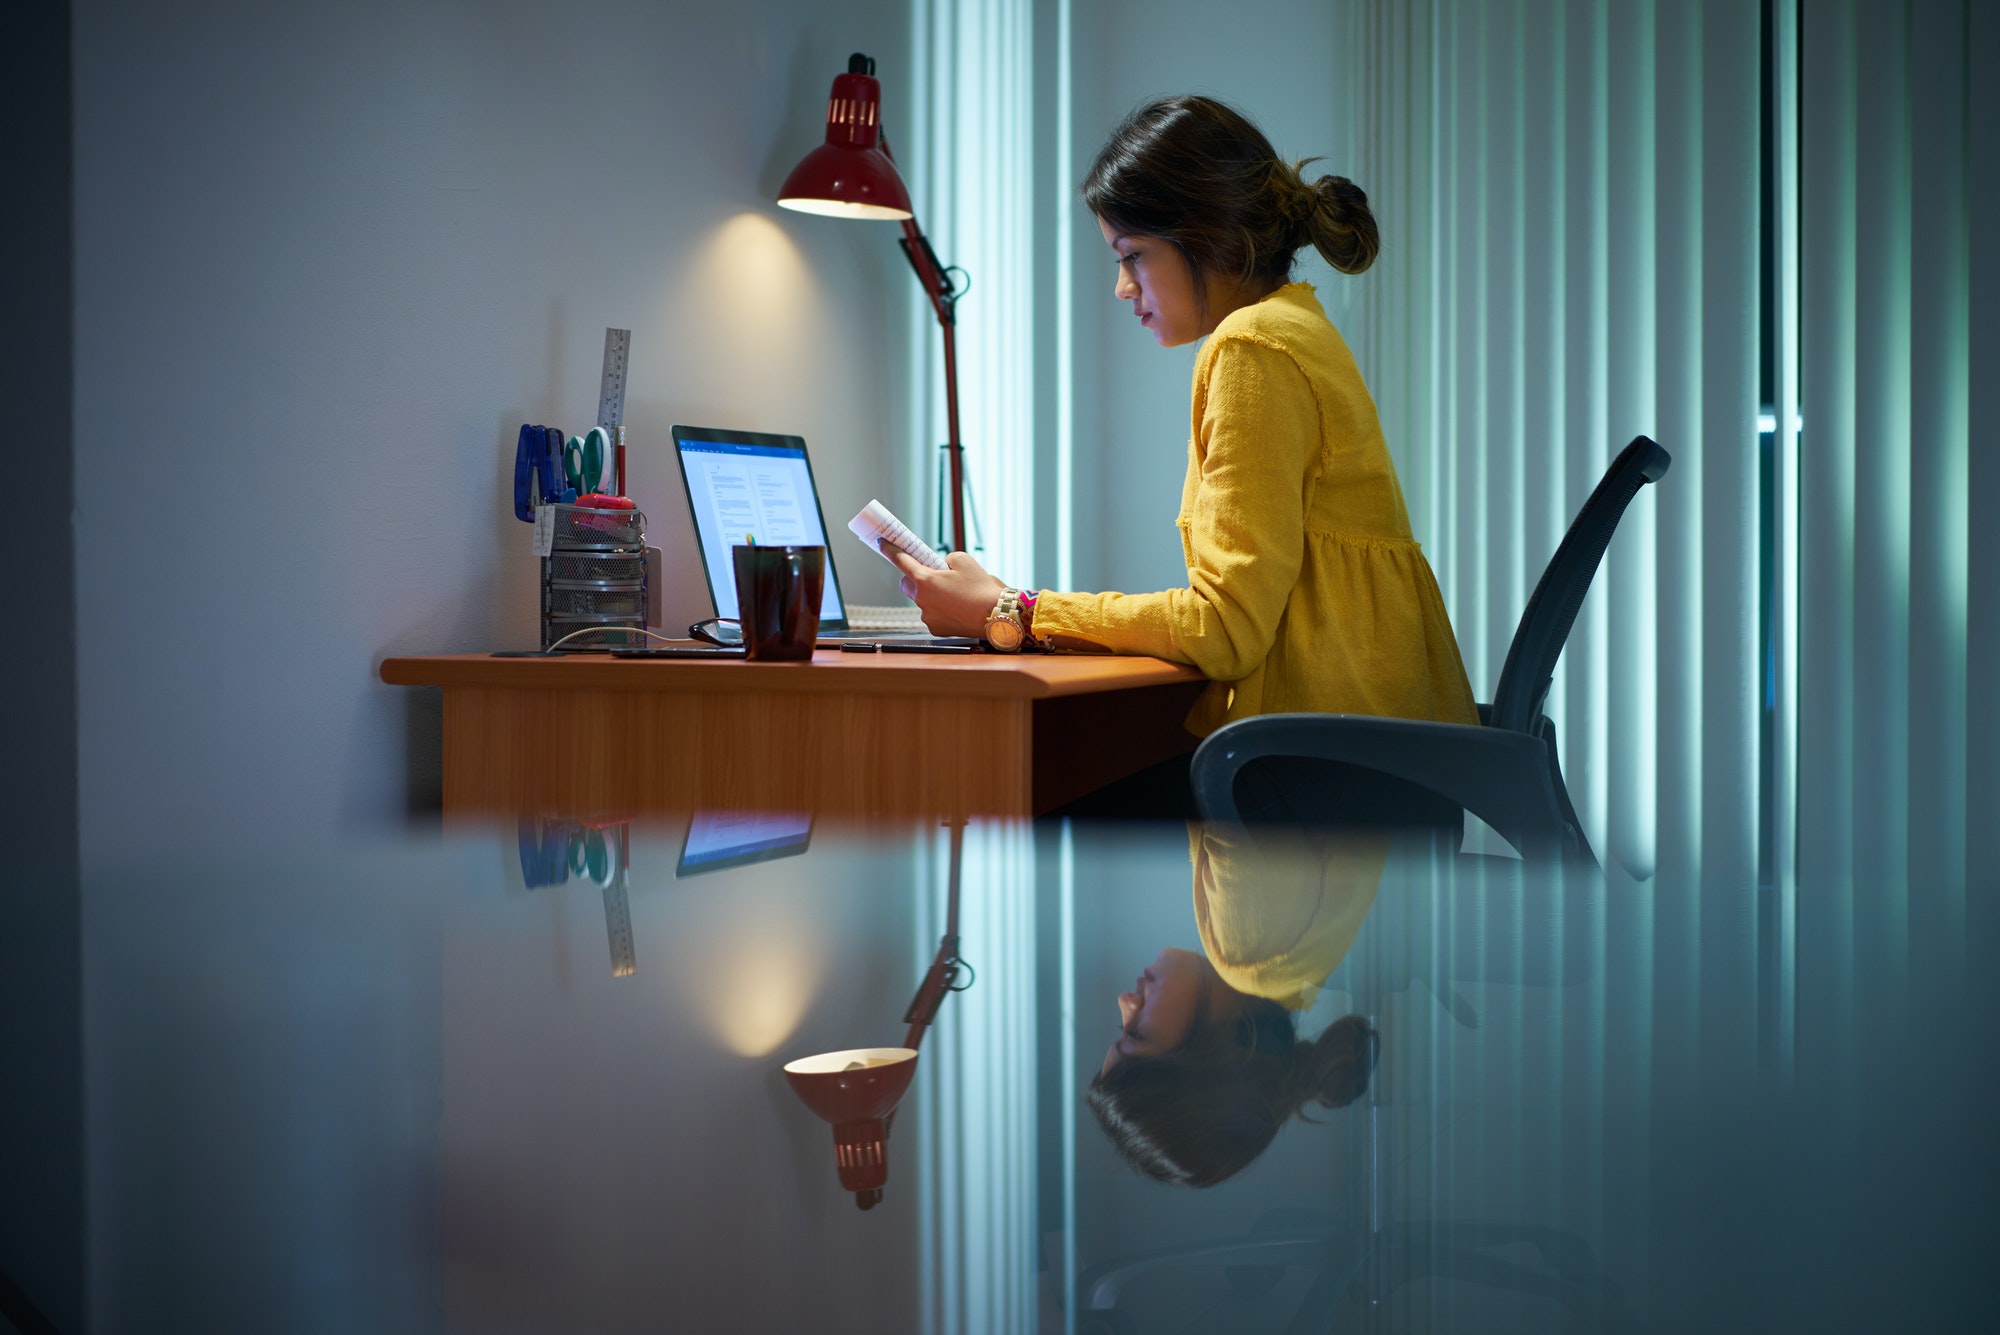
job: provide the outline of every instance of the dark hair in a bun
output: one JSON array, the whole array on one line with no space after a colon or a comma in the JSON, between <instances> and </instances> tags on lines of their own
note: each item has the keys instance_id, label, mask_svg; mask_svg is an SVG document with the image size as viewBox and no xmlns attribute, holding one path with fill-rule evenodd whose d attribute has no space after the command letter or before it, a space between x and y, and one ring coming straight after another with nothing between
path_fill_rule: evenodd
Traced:
<instances>
[{"instance_id":1,"label":"dark hair in a bun","mask_svg":"<svg viewBox=\"0 0 2000 1335\"><path fill-rule=\"evenodd\" d=\"M1120 1156L1141 1174L1175 1185L1210 1186L1234 1176L1262 1153L1285 1123L1311 1105L1343 1107L1367 1091L1379 1038L1362 1015L1343 1016L1312 1042L1298 1041L1292 1014L1268 999L1245 996L1236 1018L1213 1025L1199 1002L1189 1040L1171 1053L1119 1061L1092 1081L1085 1099Z\"/></svg>"},{"instance_id":2,"label":"dark hair in a bun","mask_svg":"<svg viewBox=\"0 0 2000 1335\"><path fill-rule=\"evenodd\" d=\"M1343 272L1359 274L1371 266L1380 248L1379 232L1364 190L1347 178L1335 175L1322 175L1313 188L1317 201L1310 220L1310 240L1330 265ZM1295 176L1309 163L1310 159L1299 162L1294 169Z\"/></svg>"},{"instance_id":3,"label":"dark hair in a bun","mask_svg":"<svg viewBox=\"0 0 2000 1335\"><path fill-rule=\"evenodd\" d=\"M1325 175L1308 184L1301 173L1315 158L1287 164L1253 123L1228 105L1196 94L1151 101L1132 112L1113 130L1081 186L1086 205L1120 234L1161 237L1175 245L1189 262L1199 293L1210 275L1275 286L1288 280L1296 251L1311 243L1335 269L1355 275L1368 269L1379 251L1379 233L1364 191L1343 176Z\"/></svg>"}]
</instances>

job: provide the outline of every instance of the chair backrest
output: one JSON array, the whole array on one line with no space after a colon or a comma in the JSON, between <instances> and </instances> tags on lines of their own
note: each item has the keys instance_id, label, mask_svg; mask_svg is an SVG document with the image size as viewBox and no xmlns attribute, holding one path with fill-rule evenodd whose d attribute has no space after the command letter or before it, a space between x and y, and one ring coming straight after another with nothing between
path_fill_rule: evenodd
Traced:
<instances>
[{"instance_id":1,"label":"chair backrest","mask_svg":"<svg viewBox=\"0 0 2000 1335\"><path fill-rule=\"evenodd\" d=\"M1494 695L1488 724L1528 733L1542 713L1555 666L1585 596L1625 510L1642 485L1663 478L1672 463L1668 452L1648 437L1638 436L1617 456L1578 513L1545 570L1524 611L1512 641Z\"/></svg>"}]
</instances>

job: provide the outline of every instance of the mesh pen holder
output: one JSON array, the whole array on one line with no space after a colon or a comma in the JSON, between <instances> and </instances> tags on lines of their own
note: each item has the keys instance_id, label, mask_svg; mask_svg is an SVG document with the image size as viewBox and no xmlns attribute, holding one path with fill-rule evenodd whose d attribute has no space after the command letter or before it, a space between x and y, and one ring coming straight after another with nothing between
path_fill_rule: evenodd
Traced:
<instances>
[{"instance_id":1,"label":"mesh pen holder","mask_svg":"<svg viewBox=\"0 0 2000 1335\"><path fill-rule=\"evenodd\" d=\"M541 560L541 648L602 651L641 647L646 643L647 598L644 513L638 510L605 510L573 505L554 505L550 550Z\"/></svg>"},{"instance_id":2,"label":"mesh pen holder","mask_svg":"<svg viewBox=\"0 0 2000 1335\"><path fill-rule=\"evenodd\" d=\"M609 510L573 505L558 504L549 508L555 512L551 551L644 551L646 524L644 513L638 510Z\"/></svg>"}]
</instances>

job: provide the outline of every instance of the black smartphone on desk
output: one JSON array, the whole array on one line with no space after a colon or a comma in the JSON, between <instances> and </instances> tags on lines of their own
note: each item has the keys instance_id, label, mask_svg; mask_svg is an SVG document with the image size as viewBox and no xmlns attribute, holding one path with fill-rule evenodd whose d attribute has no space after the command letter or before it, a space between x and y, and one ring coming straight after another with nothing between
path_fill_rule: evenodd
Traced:
<instances>
[{"instance_id":1,"label":"black smartphone on desk","mask_svg":"<svg viewBox=\"0 0 2000 1335\"><path fill-rule=\"evenodd\" d=\"M890 653L935 654L972 654L984 651L984 641L979 639L937 638L933 639L904 642L886 640L877 642L882 652Z\"/></svg>"}]
</instances>

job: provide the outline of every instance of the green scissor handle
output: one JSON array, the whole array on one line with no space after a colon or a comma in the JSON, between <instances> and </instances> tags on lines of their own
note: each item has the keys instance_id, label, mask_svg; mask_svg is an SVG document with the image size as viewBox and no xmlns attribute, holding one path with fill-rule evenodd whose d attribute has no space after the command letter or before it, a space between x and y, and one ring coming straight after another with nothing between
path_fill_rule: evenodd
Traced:
<instances>
[{"instance_id":1,"label":"green scissor handle","mask_svg":"<svg viewBox=\"0 0 2000 1335\"><path fill-rule=\"evenodd\" d=\"M609 437L602 428L594 427L581 438L571 437L564 451L564 470L566 480L581 496L599 491L609 447Z\"/></svg>"},{"instance_id":2,"label":"green scissor handle","mask_svg":"<svg viewBox=\"0 0 2000 1335\"><path fill-rule=\"evenodd\" d=\"M603 832L596 829L575 829L570 833L567 851L568 866L571 874L580 877L586 876L601 887L609 887L612 878L611 853Z\"/></svg>"}]
</instances>

